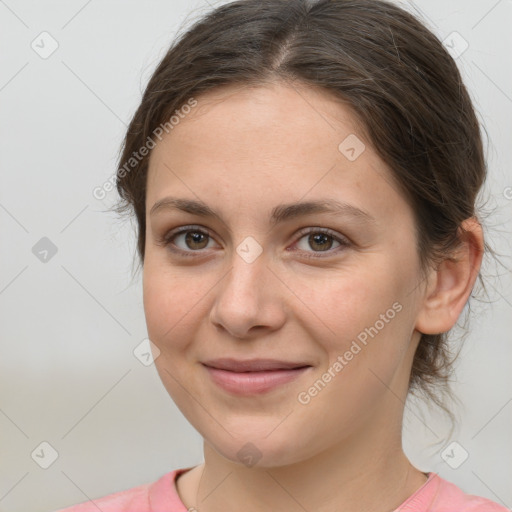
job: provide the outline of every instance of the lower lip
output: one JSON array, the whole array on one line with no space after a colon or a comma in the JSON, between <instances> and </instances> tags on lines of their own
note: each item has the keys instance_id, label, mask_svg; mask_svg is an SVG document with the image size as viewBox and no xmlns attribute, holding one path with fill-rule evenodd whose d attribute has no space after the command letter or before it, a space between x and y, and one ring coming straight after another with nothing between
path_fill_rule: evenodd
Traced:
<instances>
[{"instance_id":1,"label":"lower lip","mask_svg":"<svg viewBox=\"0 0 512 512\"><path fill-rule=\"evenodd\" d=\"M214 382L223 389L233 394L240 395L262 394L292 381L300 376L312 367L307 367L289 370L280 370L249 372L233 372L205 366Z\"/></svg>"}]
</instances>

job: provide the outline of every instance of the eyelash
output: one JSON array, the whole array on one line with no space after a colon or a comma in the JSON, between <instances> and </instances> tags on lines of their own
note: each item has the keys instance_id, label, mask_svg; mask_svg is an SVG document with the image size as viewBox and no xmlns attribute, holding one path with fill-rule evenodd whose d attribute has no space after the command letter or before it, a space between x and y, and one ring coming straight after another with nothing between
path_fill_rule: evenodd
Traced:
<instances>
[{"instance_id":1,"label":"eyelash","mask_svg":"<svg viewBox=\"0 0 512 512\"><path fill-rule=\"evenodd\" d=\"M317 234L321 233L331 237L341 245L337 248L324 251L317 251L312 254L306 254L305 258L321 258L330 256L351 245L348 239L344 237L340 237L330 229L318 227L316 228L306 228L298 232L299 237L295 243L302 239L305 236L312 233ZM168 233L158 240L157 239L157 244L167 248L172 252L187 257L197 257L196 253L200 253L204 250L185 250L173 247L170 246L173 245L172 240L183 233L192 232L199 233L211 237L209 233L203 229L197 226L187 226ZM323 253L329 256L319 256Z\"/></svg>"}]
</instances>

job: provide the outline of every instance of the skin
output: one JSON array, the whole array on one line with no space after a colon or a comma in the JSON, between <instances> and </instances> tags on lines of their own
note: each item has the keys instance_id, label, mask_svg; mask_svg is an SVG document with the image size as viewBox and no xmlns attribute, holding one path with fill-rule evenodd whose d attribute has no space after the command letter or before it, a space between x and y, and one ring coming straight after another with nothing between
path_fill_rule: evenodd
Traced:
<instances>
[{"instance_id":1,"label":"skin","mask_svg":"<svg viewBox=\"0 0 512 512\"><path fill-rule=\"evenodd\" d=\"M204 439L204 461L177 479L177 490L184 504L202 512L279 510L296 511L392 511L426 482L426 475L411 464L402 450L401 427L409 376L420 333L442 333L453 327L470 294L481 263L484 242L480 225L474 218L464 222L469 234L456 263L447 261L423 278L416 250L412 209L392 183L389 171L364 135L353 112L322 90L279 82L258 87L223 87L197 97L198 105L153 149L148 173L145 259L143 273L144 306L149 337L159 350L155 363L164 386L181 411ZM305 362L313 367L294 381L260 396L233 396L214 385L201 362L215 357L254 358L261 357ZM278 204L332 197L368 211L376 220L368 223L336 214L305 215L270 227L270 211ZM371 326L397 302L403 307L306 405L298 402L298 393L308 389L344 354L362 331ZM222 220L164 208L150 216L150 209L159 199L169 196L201 200L218 212ZM172 230L189 224L209 234L195 245L179 234L167 248L158 242ZM337 148L350 133L365 143L365 150L352 162ZM249 264L235 250L249 235L257 241L263 252ZM298 230L325 227L350 244L343 246L329 236L323 246ZM250 468L236 455L246 443L253 443L261 459ZM190 258L171 252L170 246L192 254Z\"/></svg>"}]
</instances>

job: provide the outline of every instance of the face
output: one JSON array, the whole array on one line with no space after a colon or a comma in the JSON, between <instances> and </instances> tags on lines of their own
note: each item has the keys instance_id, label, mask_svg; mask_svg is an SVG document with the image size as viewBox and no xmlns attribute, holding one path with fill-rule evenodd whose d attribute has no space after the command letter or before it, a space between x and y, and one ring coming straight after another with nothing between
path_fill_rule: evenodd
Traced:
<instances>
[{"instance_id":1,"label":"face","mask_svg":"<svg viewBox=\"0 0 512 512\"><path fill-rule=\"evenodd\" d=\"M215 450L229 460L241 462L245 450L253 451L260 465L277 466L304 460L355 436L370 425L387 425L404 411L398 396L405 398L412 359L420 335L414 328L420 305L420 270L415 244L413 210L391 182L391 175L359 128L354 113L326 93L312 88L276 84L254 88L221 88L197 98L198 104L153 148L148 173L145 259L143 274L144 305L149 337L157 348L155 363L164 386L187 419ZM244 373L209 368L203 364L220 358L277 360L306 368ZM335 202L346 205L338 210L291 206L296 203ZM170 198L203 203L202 208L174 201Z\"/></svg>"}]
</instances>

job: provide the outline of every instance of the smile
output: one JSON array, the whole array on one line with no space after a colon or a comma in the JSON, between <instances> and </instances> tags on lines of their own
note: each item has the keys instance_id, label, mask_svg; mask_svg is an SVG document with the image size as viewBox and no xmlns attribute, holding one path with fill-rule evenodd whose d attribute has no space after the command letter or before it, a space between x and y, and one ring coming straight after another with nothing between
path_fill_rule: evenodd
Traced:
<instances>
[{"instance_id":1,"label":"smile","mask_svg":"<svg viewBox=\"0 0 512 512\"><path fill-rule=\"evenodd\" d=\"M241 372L215 368L204 365L214 383L227 392L237 395L250 395L266 393L296 379L309 370L312 366L306 366L290 369L284 369L249 371Z\"/></svg>"}]
</instances>

